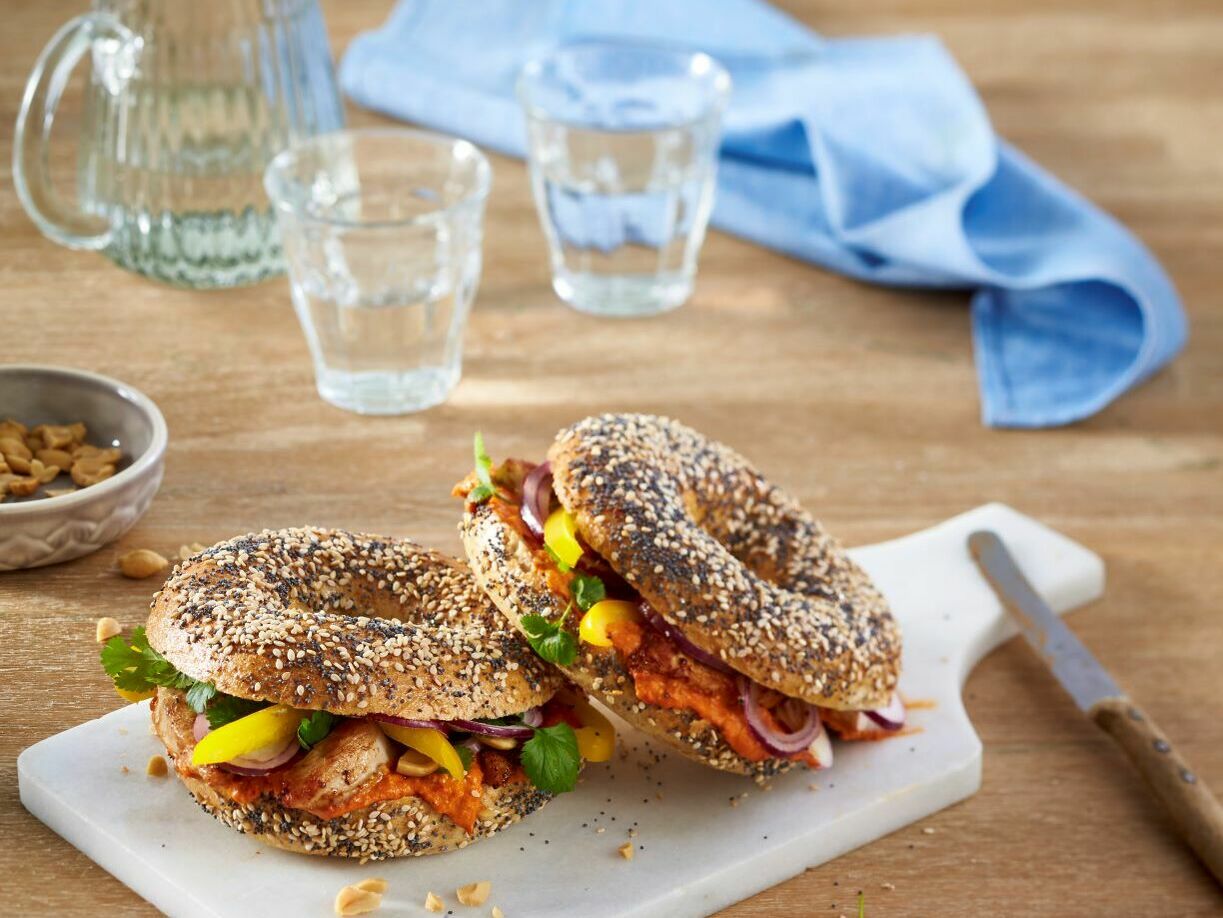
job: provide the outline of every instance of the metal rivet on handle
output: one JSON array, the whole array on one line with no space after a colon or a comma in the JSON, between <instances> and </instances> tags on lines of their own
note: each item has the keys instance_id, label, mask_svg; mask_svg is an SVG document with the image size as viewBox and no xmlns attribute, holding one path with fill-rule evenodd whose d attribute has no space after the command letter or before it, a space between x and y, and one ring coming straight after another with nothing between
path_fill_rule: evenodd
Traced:
<instances>
[{"instance_id":1,"label":"metal rivet on handle","mask_svg":"<svg viewBox=\"0 0 1223 918\"><path fill-rule=\"evenodd\" d=\"M1196 775L1187 768L1182 767L1180 771L1180 776L1183 781L1189 784L1195 784L1197 780Z\"/></svg>"},{"instance_id":2,"label":"metal rivet on handle","mask_svg":"<svg viewBox=\"0 0 1223 918\"><path fill-rule=\"evenodd\" d=\"M1140 710L1134 707L1128 708L1128 714L1131 719L1135 721L1143 721L1143 716Z\"/></svg>"},{"instance_id":3,"label":"metal rivet on handle","mask_svg":"<svg viewBox=\"0 0 1223 918\"><path fill-rule=\"evenodd\" d=\"M1166 753L1170 752L1171 748L1170 744L1165 739L1157 739L1152 743L1155 750L1161 753Z\"/></svg>"}]
</instances>

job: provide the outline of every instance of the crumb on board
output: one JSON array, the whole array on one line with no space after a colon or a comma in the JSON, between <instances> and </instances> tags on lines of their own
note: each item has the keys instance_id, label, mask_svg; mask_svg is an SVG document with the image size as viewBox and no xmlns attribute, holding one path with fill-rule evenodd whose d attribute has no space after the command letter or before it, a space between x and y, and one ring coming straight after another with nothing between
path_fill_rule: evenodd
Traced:
<instances>
[{"instance_id":1,"label":"crumb on board","mask_svg":"<svg viewBox=\"0 0 1223 918\"><path fill-rule=\"evenodd\" d=\"M334 911L337 916L350 916L368 913L377 910L381 905L382 896L380 892L362 888L360 883L343 887L336 896L334 904Z\"/></svg>"},{"instance_id":2,"label":"crumb on board","mask_svg":"<svg viewBox=\"0 0 1223 918\"><path fill-rule=\"evenodd\" d=\"M468 884L460 887L456 890L456 897L461 904L468 906L480 906L486 901L491 891L491 882L486 880Z\"/></svg>"},{"instance_id":3,"label":"crumb on board","mask_svg":"<svg viewBox=\"0 0 1223 918\"><path fill-rule=\"evenodd\" d=\"M621 857L626 860L632 860L634 856L634 849L632 843L626 842L618 847L618 851Z\"/></svg>"},{"instance_id":4,"label":"crumb on board","mask_svg":"<svg viewBox=\"0 0 1223 918\"><path fill-rule=\"evenodd\" d=\"M885 882L881 884L881 889L888 891L894 891L896 888L895 884L890 882Z\"/></svg>"},{"instance_id":5,"label":"crumb on board","mask_svg":"<svg viewBox=\"0 0 1223 918\"><path fill-rule=\"evenodd\" d=\"M426 895L424 904L424 908L428 911L434 913L440 913L444 908L443 900L433 892L429 891Z\"/></svg>"},{"instance_id":6,"label":"crumb on board","mask_svg":"<svg viewBox=\"0 0 1223 918\"><path fill-rule=\"evenodd\" d=\"M130 770L127 765L123 765L122 767L121 765L121 773L123 774L127 774L131 771Z\"/></svg>"},{"instance_id":7,"label":"crumb on board","mask_svg":"<svg viewBox=\"0 0 1223 918\"><path fill-rule=\"evenodd\" d=\"M494 905L491 910L491 918L504 918L504 913L498 906Z\"/></svg>"},{"instance_id":8,"label":"crumb on board","mask_svg":"<svg viewBox=\"0 0 1223 918\"><path fill-rule=\"evenodd\" d=\"M924 835L932 835L936 833L936 829L932 827L925 827L921 830Z\"/></svg>"},{"instance_id":9,"label":"crumb on board","mask_svg":"<svg viewBox=\"0 0 1223 918\"><path fill-rule=\"evenodd\" d=\"M166 761L163 756L155 754L149 758L146 767L146 775L154 777L165 777L168 773L168 769Z\"/></svg>"},{"instance_id":10,"label":"crumb on board","mask_svg":"<svg viewBox=\"0 0 1223 918\"><path fill-rule=\"evenodd\" d=\"M97 643L104 643L113 637L121 633L122 629L117 620L111 617L104 617L97 619L95 627L95 639Z\"/></svg>"}]
</instances>

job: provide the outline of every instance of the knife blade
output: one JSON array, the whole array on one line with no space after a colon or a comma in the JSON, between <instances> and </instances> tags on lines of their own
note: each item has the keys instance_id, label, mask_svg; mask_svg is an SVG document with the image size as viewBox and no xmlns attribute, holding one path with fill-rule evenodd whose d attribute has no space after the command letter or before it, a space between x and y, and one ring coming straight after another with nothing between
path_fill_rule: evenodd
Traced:
<instances>
[{"instance_id":1,"label":"knife blade","mask_svg":"<svg viewBox=\"0 0 1223 918\"><path fill-rule=\"evenodd\" d=\"M969 547L978 565L1018 625L1022 635L1049 667L1080 709L1086 712L1104 698L1123 697L1123 692L1090 652L1053 611L1030 584L999 537L991 531L978 531L969 536Z\"/></svg>"},{"instance_id":2,"label":"knife blade","mask_svg":"<svg viewBox=\"0 0 1223 918\"><path fill-rule=\"evenodd\" d=\"M1033 588L998 535L991 531L976 531L969 536L968 547L977 564L1026 639L1081 709L1119 745L1174 821L1181 834L1218 882L1223 885L1223 807L1204 782L1196 775L1153 721L1121 691L1115 681Z\"/></svg>"}]
</instances>

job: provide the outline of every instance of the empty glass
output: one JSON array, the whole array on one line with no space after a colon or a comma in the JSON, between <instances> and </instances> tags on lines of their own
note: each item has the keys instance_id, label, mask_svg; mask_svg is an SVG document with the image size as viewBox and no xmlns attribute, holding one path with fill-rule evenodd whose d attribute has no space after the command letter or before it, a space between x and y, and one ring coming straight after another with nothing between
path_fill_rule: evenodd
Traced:
<instances>
[{"instance_id":1,"label":"empty glass","mask_svg":"<svg viewBox=\"0 0 1223 918\"><path fill-rule=\"evenodd\" d=\"M530 170L535 200L549 245L555 292L580 311L609 316L640 316L679 307L691 294L700 250L712 206L721 117L730 88L729 74L709 56L653 46L614 42L589 42L564 47L524 67L517 89L527 118Z\"/></svg>"},{"instance_id":2,"label":"empty glass","mask_svg":"<svg viewBox=\"0 0 1223 918\"><path fill-rule=\"evenodd\" d=\"M370 129L338 132L303 141L276 157L267 168L265 186L277 214L293 302L313 356L319 395L338 407L364 414L399 414L424 409L443 402L460 379L462 336L481 272L482 220L492 172L484 155L469 142L424 132L400 129Z\"/></svg>"}]
</instances>

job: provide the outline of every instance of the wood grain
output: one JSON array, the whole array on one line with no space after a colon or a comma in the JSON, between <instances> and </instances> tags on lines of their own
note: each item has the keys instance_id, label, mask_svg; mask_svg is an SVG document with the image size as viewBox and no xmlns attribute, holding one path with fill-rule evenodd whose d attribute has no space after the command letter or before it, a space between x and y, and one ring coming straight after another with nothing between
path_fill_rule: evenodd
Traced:
<instances>
[{"instance_id":1,"label":"wood grain","mask_svg":"<svg viewBox=\"0 0 1223 918\"><path fill-rule=\"evenodd\" d=\"M458 552L457 509L447 494L479 426L499 454L539 455L557 428L589 411L630 409L668 413L749 453L851 545L896 536L989 500L1004 500L1092 547L1107 559L1110 580L1106 599L1069 621L1129 693L1140 698L1207 782L1223 787L1223 627L1223 313L1218 290L1223 241L1223 54L1223 19L1214 0L992 0L884 0L854 4L792 0L782 5L826 34L933 32L940 35L978 85L1002 134L1131 225L1164 262L1185 298L1194 328L1189 348L1175 364L1098 417L1064 431L1000 432L980 427L965 296L870 288L716 233L706 242L696 297L676 313L651 321L605 324L566 310L549 291L545 251L521 164L497 157L487 225L484 277L466 342L464 379L449 404L420 416L378 420L345 415L315 398L306 350L282 280L235 292L197 293L166 289L120 271L98 255L62 250L40 237L19 208L8 171L15 106L38 49L84 0L8 1L0 14L0 359L77 365L124 378L160 403L171 431L165 483L148 516L114 549L56 568L0 576L0 887L13 914L149 915L153 910L28 815L18 804L14 762L21 748L116 705L95 663L94 618L110 614L129 626L142 620L155 583L123 581L111 572L116 554L138 546L171 553L183 542L211 542L249 529L311 522L403 534ZM1210 915L1220 909L1219 891L1107 738L1081 716L1027 648L1013 642L983 662L966 685L967 708L985 743L984 786L975 798L728 909L732 917L854 914L860 889L869 915ZM324 4L336 50L387 15L387 0L330 0Z\"/></svg>"}]
</instances>

